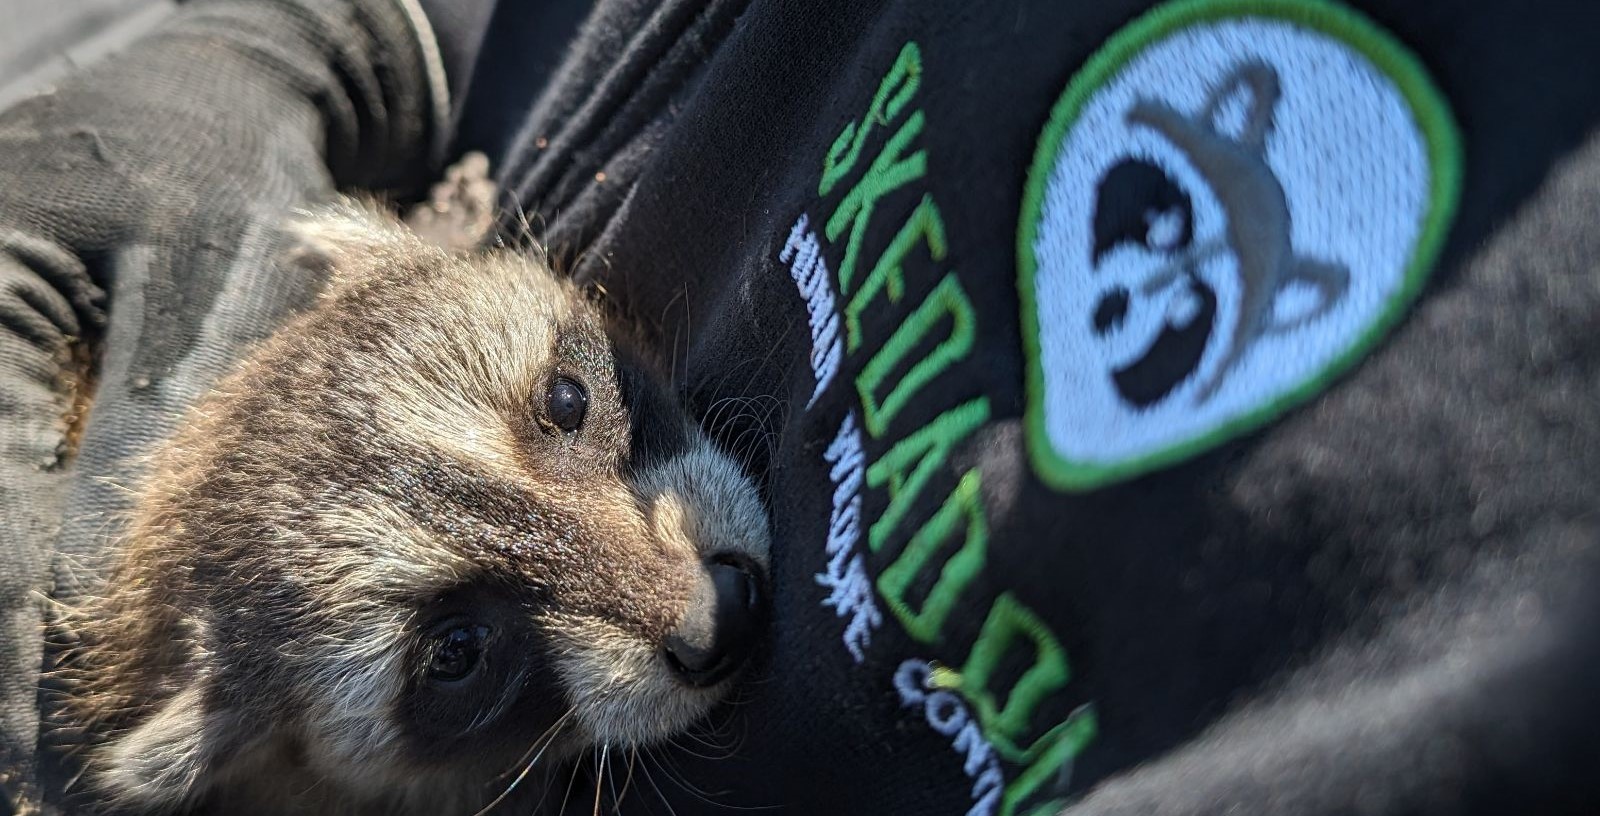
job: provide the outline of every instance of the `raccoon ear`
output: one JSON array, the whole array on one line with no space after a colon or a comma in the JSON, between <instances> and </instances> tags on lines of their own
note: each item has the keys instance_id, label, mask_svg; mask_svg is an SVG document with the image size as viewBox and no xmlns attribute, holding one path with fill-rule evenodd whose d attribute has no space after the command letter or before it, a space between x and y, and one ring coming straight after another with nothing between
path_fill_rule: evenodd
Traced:
<instances>
[{"instance_id":1,"label":"raccoon ear","mask_svg":"<svg viewBox=\"0 0 1600 816\"><path fill-rule=\"evenodd\" d=\"M390 259L415 252L424 244L378 202L341 197L333 202L297 212L285 228L288 247L287 259L290 263L328 275L331 283L330 292L386 266Z\"/></svg>"},{"instance_id":2,"label":"raccoon ear","mask_svg":"<svg viewBox=\"0 0 1600 816\"><path fill-rule=\"evenodd\" d=\"M241 752L248 732L240 718L231 710L215 710L204 697L205 681L197 681L162 704L154 714L130 730L112 739L102 750L97 773L101 782L116 798L136 803L143 809L167 810L190 804L203 795L214 777Z\"/></svg>"}]
</instances>

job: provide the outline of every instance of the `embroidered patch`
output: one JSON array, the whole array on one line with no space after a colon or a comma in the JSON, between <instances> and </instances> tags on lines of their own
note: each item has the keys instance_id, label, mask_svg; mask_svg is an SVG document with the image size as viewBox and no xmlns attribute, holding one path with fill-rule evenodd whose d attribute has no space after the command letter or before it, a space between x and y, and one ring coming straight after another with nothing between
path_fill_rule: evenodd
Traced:
<instances>
[{"instance_id":1,"label":"embroidered patch","mask_svg":"<svg viewBox=\"0 0 1600 816\"><path fill-rule=\"evenodd\" d=\"M1460 144L1450 112L1415 57L1363 16L1320 0L1183 0L1158 7L1117 34L1074 77L1053 110L1030 171L1019 231L1020 282L1029 380L1028 434L1040 476L1059 489L1085 490L1178 462L1260 425L1319 391L1372 347L1416 296L1441 246L1457 202L1460 171Z\"/></svg>"}]
</instances>

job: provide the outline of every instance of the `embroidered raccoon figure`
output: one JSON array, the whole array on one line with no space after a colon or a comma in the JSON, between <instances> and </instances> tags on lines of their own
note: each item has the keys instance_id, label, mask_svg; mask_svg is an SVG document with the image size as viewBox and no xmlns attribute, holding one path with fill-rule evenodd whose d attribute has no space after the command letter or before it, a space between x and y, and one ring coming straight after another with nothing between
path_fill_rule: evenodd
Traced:
<instances>
[{"instance_id":1,"label":"embroidered raccoon figure","mask_svg":"<svg viewBox=\"0 0 1600 816\"><path fill-rule=\"evenodd\" d=\"M626 750L682 734L721 701L764 626L768 522L753 483L705 437L653 371L586 297L536 259L508 252L453 254L420 240L393 218L344 202L299 225L312 258L326 260L332 277L318 304L267 341L200 403L152 460L129 527L97 592L67 615L76 645L65 672L70 718L85 730L86 783L96 796L137 812L470 813L497 804L526 813L545 792L541 771L601 749Z\"/></svg>"}]
</instances>

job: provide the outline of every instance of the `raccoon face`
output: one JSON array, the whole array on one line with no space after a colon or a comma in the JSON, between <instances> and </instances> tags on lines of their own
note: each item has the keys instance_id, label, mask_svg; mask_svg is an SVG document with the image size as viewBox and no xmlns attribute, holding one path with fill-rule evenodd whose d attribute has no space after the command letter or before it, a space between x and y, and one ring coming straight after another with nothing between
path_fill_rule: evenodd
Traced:
<instances>
[{"instance_id":1,"label":"raccoon face","mask_svg":"<svg viewBox=\"0 0 1600 816\"><path fill-rule=\"evenodd\" d=\"M717 705L764 630L768 524L753 483L700 432L645 359L609 330L599 309L537 260L514 255L451 256L415 240L394 224L352 205L316 216L304 228L310 256L328 265L333 280L319 305L268 341L206 400L153 462L128 541L96 607L83 614L88 698L122 714L89 713L114 725L90 759L103 786L132 803L162 808L229 797L228 786L272 772L310 781L316 802L434 808L489 800L531 755L557 761L601 745L636 747L680 733Z\"/></svg>"}]
</instances>

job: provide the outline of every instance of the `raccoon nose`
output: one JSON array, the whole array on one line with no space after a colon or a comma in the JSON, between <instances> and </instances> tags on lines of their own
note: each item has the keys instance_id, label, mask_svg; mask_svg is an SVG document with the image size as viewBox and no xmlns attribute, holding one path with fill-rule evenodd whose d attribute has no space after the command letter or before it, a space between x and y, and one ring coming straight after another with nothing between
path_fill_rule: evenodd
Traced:
<instances>
[{"instance_id":1,"label":"raccoon nose","mask_svg":"<svg viewBox=\"0 0 1600 816\"><path fill-rule=\"evenodd\" d=\"M664 652L668 663L682 680L693 686L710 686L728 677L745 659L759 632L762 610L761 591L756 571L748 561L735 556L717 556L707 563L685 619L664 641Z\"/></svg>"}]
</instances>

